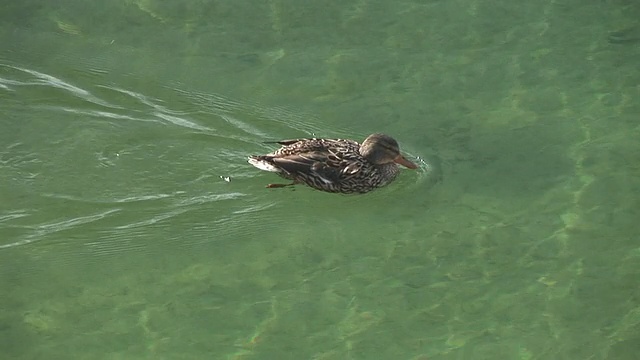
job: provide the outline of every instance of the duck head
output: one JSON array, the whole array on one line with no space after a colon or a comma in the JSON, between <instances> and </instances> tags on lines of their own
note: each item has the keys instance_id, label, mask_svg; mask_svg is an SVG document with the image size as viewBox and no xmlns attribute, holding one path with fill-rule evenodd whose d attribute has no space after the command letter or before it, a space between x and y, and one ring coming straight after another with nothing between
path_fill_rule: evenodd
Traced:
<instances>
[{"instance_id":1,"label":"duck head","mask_svg":"<svg viewBox=\"0 0 640 360\"><path fill-rule=\"evenodd\" d=\"M367 137L360 146L359 151L362 156L370 162L377 165L383 165L393 163L400 164L410 169L416 169L417 165L407 159L400 153L399 146L396 140L386 134L375 133Z\"/></svg>"}]
</instances>

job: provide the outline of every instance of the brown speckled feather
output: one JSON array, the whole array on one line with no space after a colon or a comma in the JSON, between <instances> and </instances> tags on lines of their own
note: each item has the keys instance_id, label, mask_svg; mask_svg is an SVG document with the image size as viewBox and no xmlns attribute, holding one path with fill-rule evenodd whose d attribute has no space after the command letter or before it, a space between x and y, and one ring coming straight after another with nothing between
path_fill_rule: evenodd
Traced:
<instances>
[{"instance_id":1,"label":"brown speckled feather","mask_svg":"<svg viewBox=\"0 0 640 360\"><path fill-rule=\"evenodd\" d=\"M360 144L352 140L342 139L314 139L300 139L277 141L282 147L270 154L251 156L248 162L259 168L277 173L282 177L292 180L296 183L303 183L316 189L328 192L349 193L364 193L385 185L392 181L399 171L394 162L380 165L372 163L360 154Z\"/></svg>"}]
</instances>

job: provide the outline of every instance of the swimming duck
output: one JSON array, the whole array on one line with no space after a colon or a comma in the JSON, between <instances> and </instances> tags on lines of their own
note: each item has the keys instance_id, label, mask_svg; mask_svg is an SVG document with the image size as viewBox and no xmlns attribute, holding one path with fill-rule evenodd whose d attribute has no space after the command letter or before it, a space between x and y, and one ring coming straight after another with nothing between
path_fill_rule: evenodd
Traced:
<instances>
[{"instance_id":1,"label":"swimming duck","mask_svg":"<svg viewBox=\"0 0 640 360\"><path fill-rule=\"evenodd\" d=\"M299 139L276 141L283 147L269 154L249 156L248 162L259 169L276 173L282 177L294 181L289 184L268 184L267 188L278 188L303 183L318 190L334 193L365 193L388 184L394 180L399 172L398 163L410 169L416 169L418 166L401 155L397 141L388 135L376 133L368 136L361 144L355 141L347 139Z\"/></svg>"}]
</instances>

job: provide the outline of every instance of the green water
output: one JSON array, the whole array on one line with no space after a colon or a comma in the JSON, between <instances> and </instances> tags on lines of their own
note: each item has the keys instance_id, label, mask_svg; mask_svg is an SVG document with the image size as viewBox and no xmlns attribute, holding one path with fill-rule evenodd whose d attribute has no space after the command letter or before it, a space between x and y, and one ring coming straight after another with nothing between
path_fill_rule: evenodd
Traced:
<instances>
[{"instance_id":1,"label":"green water","mask_svg":"<svg viewBox=\"0 0 640 360\"><path fill-rule=\"evenodd\" d=\"M634 41L607 42L612 31L618 39L639 26L640 6L634 1L413 0L387 1L213 1L123 0L92 2L74 0L52 1L3 1L0 27L0 359L409 359L636 359L640 350L640 69L640 46ZM264 189L279 178L247 165L246 156L272 150L264 141L309 136L363 138L374 131L392 134L412 161L425 160L418 171L405 170L389 187L360 197L327 194L307 189Z\"/></svg>"}]
</instances>

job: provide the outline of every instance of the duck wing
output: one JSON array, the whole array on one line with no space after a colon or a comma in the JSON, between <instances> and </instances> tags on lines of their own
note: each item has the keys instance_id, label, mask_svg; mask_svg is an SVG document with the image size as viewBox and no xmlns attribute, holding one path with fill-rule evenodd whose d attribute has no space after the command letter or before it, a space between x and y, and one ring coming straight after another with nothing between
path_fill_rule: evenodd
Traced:
<instances>
[{"instance_id":1,"label":"duck wing","mask_svg":"<svg viewBox=\"0 0 640 360\"><path fill-rule=\"evenodd\" d=\"M340 165L341 161L332 153L328 150L324 149L286 155L275 156L271 160L273 164L288 173L295 176L310 177L316 177L320 179L324 182L335 182L339 181L342 167Z\"/></svg>"},{"instance_id":2,"label":"duck wing","mask_svg":"<svg viewBox=\"0 0 640 360\"><path fill-rule=\"evenodd\" d=\"M301 139L283 140L276 142L284 146L268 156L268 161L274 166L291 176L302 178L315 183L335 184L341 181L346 177L355 175L361 169L363 162L358 150L359 144L350 140L315 139Z\"/></svg>"}]
</instances>

